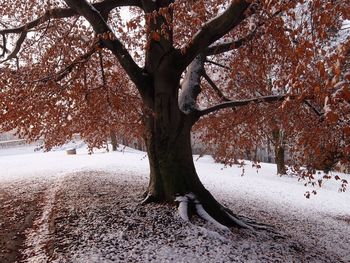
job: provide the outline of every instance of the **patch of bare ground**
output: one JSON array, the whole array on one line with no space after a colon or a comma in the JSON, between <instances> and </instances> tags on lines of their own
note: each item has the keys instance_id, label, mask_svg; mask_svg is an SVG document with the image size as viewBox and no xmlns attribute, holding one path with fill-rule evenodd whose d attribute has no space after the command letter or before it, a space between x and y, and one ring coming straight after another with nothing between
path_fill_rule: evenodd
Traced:
<instances>
[{"instance_id":1,"label":"patch of bare ground","mask_svg":"<svg viewBox=\"0 0 350 263\"><path fill-rule=\"evenodd\" d=\"M40 198L40 192L33 193L29 194L25 192L19 192L11 186L2 185L0 189L0 262L4 263L20 261L22 260L21 248L23 248L25 239L25 231L32 227L33 221L38 211L38 205Z\"/></svg>"},{"instance_id":2,"label":"patch of bare ground","mask_svg":"<svg viewBox=\"0 0 350 263\"><path fill-rule=\"evenodd\" d=\"M336 217L335 218L335 219L346 223L346 224L350 225L350 216L338 216Z\"/></svg>"}]
</instances>

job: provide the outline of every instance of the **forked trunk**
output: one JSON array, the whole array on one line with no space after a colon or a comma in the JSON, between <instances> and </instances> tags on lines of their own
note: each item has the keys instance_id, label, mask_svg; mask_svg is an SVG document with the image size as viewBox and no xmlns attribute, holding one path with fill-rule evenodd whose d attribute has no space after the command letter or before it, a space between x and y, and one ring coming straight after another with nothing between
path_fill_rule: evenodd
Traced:
<instances>
[{"instance_id":1,"label":"forked trunk","mask_svg":"<svg viewBox=\"0 0 350 263\"><path fill-rule=\"evenodd\" d=\"M192 153L190 132L192 126L195 121L192 117L181 112L178 106L177 96L169 96L162 94L156 98L155 102L154 113L145 114L145 120L146 132L145 136L150 168L150 179L147 191L147 196L144 202L162 202L175 203L177 196L191 196L192 207L197 207L197 213L200 214L197 206L201 206L209 216L223 225L229 226L250 227L236 218L215 200L213 196L207 191L199 179L194 165Z\"/></svg>"}]
</instances>

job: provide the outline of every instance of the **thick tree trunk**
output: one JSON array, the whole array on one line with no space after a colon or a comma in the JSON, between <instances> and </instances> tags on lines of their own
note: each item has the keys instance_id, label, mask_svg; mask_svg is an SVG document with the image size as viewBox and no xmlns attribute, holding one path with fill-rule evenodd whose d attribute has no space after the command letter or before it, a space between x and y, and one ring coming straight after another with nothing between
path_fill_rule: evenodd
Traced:
<instances>
[{"instance_id":1,"label":"thick tree trunk","mask_svg":"<svg viewBox=\"0 0 350 263\"><path fill-rule=\"evenodd\" d=\"M177 100L173 100L166 96L162 96L160 99L162 107L155 107L156 111L152 114L145 115L146 136L145 137L150 167L150 178L145 202L151 202L155 201L162 202L175 203L176 196L184 196L188 195L195 196L195 200L192 207L199 203L211 217L223 225L249 228L249 226L238 219L224 207L218 203L200 181L196 172L193 160L190 131L193 124L194 120L180 111L178 107Z\"/></svg>"},{"instance_id":2,"label":"thick tree trunk","mask_svg":"<svg viewBox=\"0 0 350 263\"><path fill-rule=\"evenodd\" d=\"M173 202L176 195L183 195L190 192L194 192L202 186L197 176L193 161L190 140L190 127L182 121L180 126L183 126L173 130L154 130L158 125L156 124L157 120L153 118L149 123L153 123L153 127L148 127L147 149L150 161L151 177L148 191L155 197L161 200Z\"/></svg>"},{"instance_id":3,"label":"thick tree trunk","mask_svg":"<svg viewBox=\"0 0 350 263\"><path fill-rule=\"evenodd\" d=\"M150 178L144 203L156 201L160 202L179 203L179 210L189 212L188 210L191 209L200 216L205 219L222 225L249 228L251 227L237 218L230 212L216 201L212 195L205 188L200 181L196 172L193 160L191 144L191 137L190 132L193 125L200 116L196 114L195 105L187 107L184 111L180 110L179 101L179 92L180 78L182 71L181 67L176 67L176 55L174 58L169 52L169 55L165 54L159 62L157 67L146 91L142 96L144 104L144 111L145 139L150 167ZM196 78L191 78L192 82L188 82L188 84L196 84ZM187 215L181 218L188 219ZM192 72L191 65L188 70ZM194 67L197 62L202 62L196 60ZM197 93L193 95L196 97Z\"/></svg>"},{"instance_id":4,"label":"thick tree trunk","mask_svg":"<svg viewBox=\"0 0 350 263\"><path fill-rule=\"evenodd\" d=\"M200 181L196 172L193 160L190 136L190 126L183 120L182 126L168 134L161 134L161 140L156 136L157 132L152 129L148 130L148 137L146 141L150 167L150 180L148 188L148 199L152 201L169 202L174 203L177 196L184 196L187 194L193 194L198 200L209 215L222 224L229 225L236 225L228 215L226 210L221 206L205 188ZM149 124L154 124L155 120L149 120Z\"/></svg>"}]
</instances>

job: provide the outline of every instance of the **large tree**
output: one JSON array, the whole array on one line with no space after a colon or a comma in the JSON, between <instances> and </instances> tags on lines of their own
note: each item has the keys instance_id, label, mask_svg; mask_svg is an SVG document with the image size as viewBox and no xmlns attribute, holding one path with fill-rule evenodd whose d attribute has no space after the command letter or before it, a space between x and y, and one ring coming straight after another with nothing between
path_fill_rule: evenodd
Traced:
<instances>
[{"instance_id":1,"label":"large tree","mask_svg":"<svg viewBox=\"0 0 350 263\"><path fill-rule=\"evenodd\" d=\"M348 156L349 131L345 129L349 122L349 77L341 69L349 49L349 39L344 39L342 43L331 44L349 10L349 1L300 1L202 0L198 1L142 0L107 0L101 1L71 0L57 1L33 0L25 2L15 1L2 1L0 9L0 28L2 56L0 87L1 125L2 130L17 129L19 134L34 139L45 136L48 148L65 141L78 131L93 144L100 144L110 131L137 137L143 132L150 166L150 179L144 201L178 202L183 218L187 220L187 210L193 208L202 217L228 226L251 227L217 202L199 180L193 163L190 132L194 124L201 119L217 119L216 112L223 111L218 120L203 126L203 135L230 124L232 132L223 131L222 138L231 138L236 129L243 144L250 145L254 135L260 135L258 127L263 123L283 124L283 130L293 131L292 123L307 130L309 126L301 125L298 118L309 118L310 123L319 123L319 119L327 119L320 127L332 125L343 136L337 143L344 146L339 156ZM335 93L346 106L346 110L331 103ZM129 7L129 19L122 18L122 7ZM325 127L314 139L321 138L328 131ZM243 133L247 127L252 134ZM307 133L297 135L300 139ZM327 47L338 49L329 51ZM285 116L292 116L288 121Z\"/></svg>"}]
</instances>

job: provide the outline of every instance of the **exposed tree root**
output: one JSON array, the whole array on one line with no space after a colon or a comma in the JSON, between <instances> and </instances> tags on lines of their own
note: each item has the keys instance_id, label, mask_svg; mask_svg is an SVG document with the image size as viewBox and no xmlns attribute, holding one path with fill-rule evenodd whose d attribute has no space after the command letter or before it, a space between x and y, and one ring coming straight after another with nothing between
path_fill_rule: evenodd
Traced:
<instances>
[{"instance_id":1,"label":"exposed tree root","mask_svg":"<svg viewBox=\"0 0 350 263\"><path fill-rule=\"evenodd\" d=\"M227 212L228 213L232 215L236 218L237 218L241 221L245 222L248 225L252 227L256 230L264 230L270 232L272 232L276 234L279 234L279 232L275 230L275 228L271 225L266 224L262 223L258 223L253 220L243 216L238 216L233 214L232 211L226 208L225 209Z\"/></svg>"},{"instance_id":2,"label":"exposed tree root","mask_svg":"<svg viewBox=\"0 0 350 263\"><path fill-rule=\"evenodd\" d=\"M141 202L141 204L146 204L156 202L159 200L154 196L150 194L145 194L144 198Z\"/></svg>"},{"instance_id":3,"label":"exposed tree root","mask_svg":"<svg viewBox=\"0 0 350 263\"><path fill-rule=\"evenodd\" d=\"M217 228L225 230L229 229L224 225L220 223L207 213L207 212L197 198L193 193L190 193L183 196L180 196L176 197L175 201L178 202L178 209L180 216L184 221L188 221L189 223L189 203L191 203L194 205L195 211L199 217L200 216L203 219L211 223L217 227Z\"/></svg>"},{"instance_id":4,"label":"exposed tree root","mask_svg":"<svg viewBox=\"0 0 350 263\"><path fill-rule=\"evenodd\" d=\"M185 195L176 197L175 200L178 204L178 211L181 218L186 222L190 222L190 208L194 206L195 213L200 217L206 221L211 223L219 229L228 230L227 226L219 222L212 216L207 212L201 203L196 195L191 193ZM221 206L221 211L222 209L229 220L231 225L241 228L248 229L253 231L258 230L265 230L270 232L274 232L273 227L263 224L257 223L249 219L240 218L232 213L230 210Z\"/></svg>"},{"instance_id":5,"label":"exposed tree root","mask_svg":"<svg viewBox=\"0 0 350 263\"><path fill-rule=\"evenodd\" d=\"M204 220L212 224L219 229L224 230L229 230L228 226L232 226L245 229L248 229L252 231L261 230L271 232L277 234L279 233L274 230L273 226L261 223L258 223L248 218L241 216L235 215L232 211L225 207L217 203L218 207L218 212L220 213L221 221L212 211L211 215L206 209L205 206L194 193L190 193L183 195L178 195L174 200L178 205L178 211L181 218L185 221L190 223L190 219L192 214L194 213ZM143 195L144 199L141 201L141 205L149 204L150 203L159 202L159 199L151 194L147 193ZM225 222L227 223L222 223L222 217L225 217Z\"/></svg>"}]
</instances>

